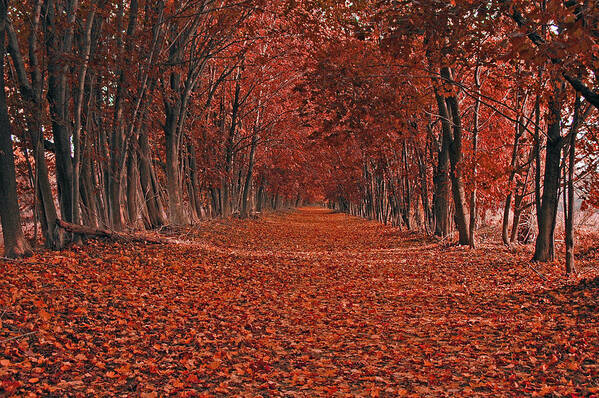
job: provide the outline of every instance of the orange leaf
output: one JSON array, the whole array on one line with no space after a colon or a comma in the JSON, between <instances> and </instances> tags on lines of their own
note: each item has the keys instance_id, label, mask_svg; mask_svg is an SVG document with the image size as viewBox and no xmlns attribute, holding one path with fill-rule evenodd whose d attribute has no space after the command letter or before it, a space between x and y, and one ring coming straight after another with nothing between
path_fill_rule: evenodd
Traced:
<instances>
[{"instance_id":1,"label":"orange leaf","mask_svg":"<svg viewBox=\"0 0 599 398\"><path fill-rule=\"evenodd\" d=\"M221 362L219 361L212 361L208 366L209 369L214 370L218 368L220 366Z\"/></svg>"},{"instance_id":2,"label":"orange leaf","mask_svg":"<svg viewBox=\"0 0 599 398\"><path fill-rule=\"evenodd\" d=\"M42 309L39 311L39 315L41 319L47 322L52 318L51 314L46 311Z\"/></svg>"},{"instance_id":3,"label":"orange leaf","mask_svg":"<svg viewBox=\"0 0 599 398\"><path fill-rule=\"evenodd\" d=\"M187 377L186 382L191 383L189 384L194 384L199 383L199 380L197 376L198 375L192 374Z\"/></svg>"}]
</instances>

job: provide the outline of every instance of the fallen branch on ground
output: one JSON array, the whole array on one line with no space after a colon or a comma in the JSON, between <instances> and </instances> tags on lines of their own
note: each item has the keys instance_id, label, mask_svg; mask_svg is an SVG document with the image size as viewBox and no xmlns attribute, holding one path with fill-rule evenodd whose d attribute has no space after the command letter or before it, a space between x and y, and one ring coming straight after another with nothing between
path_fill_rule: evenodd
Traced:
<instances>
[{"instance_id":1,"label":"fallen branch on ground","mask_svg":"<svg viewBox=\"0 0 599 398\"><path fill-rule=\"evenodd\" d=\"M86 236L104 237L113 240L131 242L154 243L161 244L168 243L172 243L170 239L147 235L118 232L100 228L95 228L71 223L61 220L57 220L57 223L60 227L69 232Z\"/></svg>"}]
</instances>

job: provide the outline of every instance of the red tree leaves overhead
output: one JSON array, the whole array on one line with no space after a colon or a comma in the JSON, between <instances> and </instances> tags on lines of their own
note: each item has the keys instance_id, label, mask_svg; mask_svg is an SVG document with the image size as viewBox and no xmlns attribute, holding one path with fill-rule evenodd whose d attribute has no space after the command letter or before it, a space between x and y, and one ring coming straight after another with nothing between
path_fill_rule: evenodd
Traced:
<instances>
[{"instance_id":1,"label":"red tree leaves overhead","mask_svg":"<svg viewBox=\"0 0 599 398\"><path fill-rule=\"evenodd\" d=\"M566 159L558 159L576 136L572 179L592 205L595 162L592 152L594 114L592 84L595 7L574 2L376 2L364 1L340 3L313 1L249 2L157 2L73 2L62 0L47 7L41 2L13 5L8 31L10 59L16 73L8 75L10 123L20 126L18 146L33 154L30 169L22 162L18 169L30 171L30 186L37 185L40 223L47 247L63 247L68 236L56 232L57 218L94 227L148 228L193 222L207 215L248 215L258 207L258 191L293 199L309 185L310 196L347 200L340 192L352 195L352 206L374 214L376 205L380 209L378 218L405 225L411 218L443 237L451 233L451 215L454 208L461 243L468 241L466 219L471 212L477 220L476 202L482 212L504 208L507 215L535 207L545 247L550 246L562 166ZM538 247L536 258L551 259L552 251ZM576 113L576 94L586 100ZM466 203L476 189L479 200ZM37 16L30 25L25 15ZM54 152L47 161L44 152Z\"/></svg>"}]
</instances>

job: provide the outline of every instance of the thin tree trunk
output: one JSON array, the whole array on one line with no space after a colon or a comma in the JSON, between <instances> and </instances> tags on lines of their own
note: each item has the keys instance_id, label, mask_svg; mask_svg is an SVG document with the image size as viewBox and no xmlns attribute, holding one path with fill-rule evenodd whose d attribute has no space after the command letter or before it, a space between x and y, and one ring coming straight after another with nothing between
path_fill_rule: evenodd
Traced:
<instances>
[{"instance_id":1,"label":"thin tree trunk","mask_svg":"<svg viewBox=\"0 0 599 398\"><path fill-rule=\"evenodd\" d=\"M127 173L126 177L127 185L126 195L127 199L127 213L130 225L134 228L140 228L140 223L137 196L139 179L137 174L139 169L138 166L137 151L130 144L126 162L126 167Z\"/></svg>"},{"instance_id":2,"label":"thin tree trunk","mask_svg":"<svg viewBox=\"0 0 599 398\"><path fill-rule=\"evenodd\" d=\"M73 174L70 139L71 135L68 122L68 92L67 87L68 83L67 74L69 65L62 60L63 55L72 51L73 28L77 12L78 0L69 0L66 4L66 8L57 11L64 11L68 19L62 41L58 38L56 21L55 21L58 3L54 0L50 0L46 2L45 16L46 44L49 54L47 67L48 73L48 85L47 96L52 117L52 128L55 148L56 170L56 177L62 218L68 221L72 221L73 207L72 198Z\"/></svg>"},{"instance_id":3,"label":"thin tree trunk","mask_svg":"<svg viewBox=\"0 0 599 398\"><path fill-rule=\"evenodd\" d=\"M452 193L455 213L454 218L459 235L459 244L464 245L469 244L468 218L466 212L466 203L462 173L462 163L463 159L462 146L462 127L458 99L453 93L445 99L448 106L453 129L453 133L450 137L449 153L450 163L450 174L452 185ZM440 74L449 82L453 82L453 75L450 67L443 67Z\"/></svg>"},{"instance_id":4,"label":"thin tree trunk","mask_svg":"<svg viewBox=\"0 0 599 398\"><path fill-rule=\"evenodd\" d=\"M257 195L256 212L261 213L263 208L264 192L264 186L263 181L261 178L258 190Z\"/></svg>"},{"instance_id":5,"label":"thin tree trunk","mask_svg":"<svg viewBox=\"0 0 599 398\"><path fill-rule=\"evenodd\" d=\"M150 220L151 228L156 228L165 225L166 221L163 215L164 214L160 194L157 190L153 181L153 174L151 158L151 149L149 144L147 134L141 130L138 138L139 148L139 153L138 162L140 182L145 204L147 208L148 214Z\"/></svg>"},{"instance_id":6,"label":"thin tree trunk","mask_svg":"<svg viewBox=\"0 0 599 398\"><path fill-rule=\"evenodd\" d=\"M516 174L519 141L523 132L520 119L519 117L515 127L515 133L510 166L510 172L508 180L508 187L509 191L505 201L504 207L502 227L502 240L504 244L508 245L510 244L509 235L509 217L514 189L513 185Z\"/></svg>"},{"instance_id":7,"label":"thin tree trunk","mask_svg":"<svg viewBox=\"0 0 599 398\"><path fill-rule=\"evenodd\" d=\"M88 15L85 28L82 53L83 57L83 62L80 68L79 77L76 94L74 116L75 121L72 140L73 144L73 173L72 196L72 215L71 219L74 224L80 223L80 182L81 146L80 140L81 126L81 118L84 96L84 90L87 72L89 63L91 47L91 36L93 23L95 16L95 7L92 3L92 8Z\"/></svg>"},{"instance_id":8,"label":"thin tree trunk","mask_svg":"<svg viewBox=\"0 0 599 398\"><path fill-rule=\"evenodd\" d=\"M566 212L567 216L565 220L565 234L566 256L566 273L569 274L575 271L574 244L574 223L575 209L574 180L576 131L573 131L570 141L567 181L567 185L564 189L568 191L567 198L567 203Z\"/></svg>"},{"instance_id":9,"label":"thin tree trunk","mask_svg":"<svg viewBox=\"0 0 599 398\"><path fill-rule=\"evenodd\" d=\"M439 139L441 143L434 143L437 145L431 145L431 153L433 150L433 146L437 146L437 165L434 171L433 180L434 191L433 194L433 211L435 219L435 235L441 237L446 237L449 233L450 184L449 175L449 134L446 130L450 130L449 120L445 104L443 97L435 91L435 96L441 120L441 126L442 132ZM429 131L432 140L434 138L433 133Z\"/></svg>"},{"instance_id":10,"label":"thin tree trunk","mask_svg":"<svg viewBox=\"0 0 599 398\"><path fill-rule=\"evenodd\" d=\"M477 208L476 204L477 200L477 166L478 158L477 160L478 141L479 125L480 95L481 86L480 79L480 66L477 64L474 75L475 84L477 92L473 118L472 147L473 145L473 163L472 170L473 186L470 198L470 209L469 232L469 244L471 248L475 248L476 244L476 238L475 234L476 228Z\"/></svg>"},{"instance_id":11,"label":"thin tree trunk","mask_svg":"<svg viewBox=\"0 0 599 398\"><path fill-rule=\"evenodd\" d=\"M535 141L534 146L535 168L535 180L534 184L535 196L535 206L537 221L537 225L540 225L541 199L541 145L540 122L541 112L540 107L541 95L537 94L535 102L535 120L534 139Z\"/></svg>"},{"instance_id":12,"label":"thin tree trunk","mask_svg":"<svg viewBox=\"0 0 599 398\"><path fill-rule=\"evenodd\" d=\"M251 187L252 176L255 158L255 152L257 144L258 139L256 133L252 138L251 146L250 151L248 163L248 169L245 180L242 197L241 218L247 218L249 214L248 213L248 200L249 194Z\"/></svg>"},{"instance_id":13,"label":"thin tree trunk","mask_svg":"<svg viewBox=\"0 0 599 398\"><path fill-rule=\"evenodd\" d=\"M567 176L564 169L564 177L565 181L564 190L565 231L566 261L566 273L569 274L575 271L574 244L575 193L574 189L575 167L576 162L575 157L576 153L575 149L577 132L580 125L588 115L591 108L587 108L586 112L581 114L581 101L580 94L577 94L574 109L574 113L572 123L569 134L570 135L568 155L568 171Z\"/></svg>"},{"instance_id":14,"label":"thin tree trunk","mask_svg":"<svg viewBox=\"0 0 599 398\"><path fill-rule=\"evenodd\" d=\"M32 17L32 25L29 37L29 63L31 78L31 83L27 75L24 59L19 47L17 35L9 21L7 21L8 47L15 69L21 96L27 105L28 116L26 120L33 148L35 163L36 194L39 199L39 214L46 247L57 249L63 248L65 238L64 230L56 227L57 213L53 198L44 151L41 121L43 110L42 105L42 77L41 68L38 58L37 35L41 21L42 0L38 0L33 8Z\"/></svg>"},{"instance_id":15,"label":"thin tree trunk","mask_svg":"<svg viewBox=\"0 0 599 398\"><path fill-rule=\"evenodd\" d=\"M84 154L81 171L81 197L83 206L83 218L84 224L94 228L98 228L97 211L97 207L94 181L92 177L92 171L91 164L92 160L89 151L88 145L84 145L84 149L86 156Z\"/></svg>"}]
</instances>

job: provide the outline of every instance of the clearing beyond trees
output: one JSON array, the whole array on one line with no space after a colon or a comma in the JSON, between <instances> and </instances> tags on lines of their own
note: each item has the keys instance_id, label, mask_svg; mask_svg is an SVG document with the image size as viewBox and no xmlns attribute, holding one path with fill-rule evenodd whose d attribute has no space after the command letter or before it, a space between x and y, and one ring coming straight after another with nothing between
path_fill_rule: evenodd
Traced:
<instances>
[{"instance_id":1,"label":"clearing beyond trees","mask_svg":"<svg viewBox=\"0 0 599 398\"><path fill-rule=\"evenodd\" d=\"M0 312L0 393L51 396L166 396L350 396L591 396L598 393L599 363L597 247L581 245L577 260L579 275L566 280L558 263L530 263L529 251L500 245L471 248L454 246L411 232L312 206L293 211L270 213L259 219L206 221L196 228L172 231L170 244L94 241L59 252L39 252L24 260L0 260L2 274Z\"/></svg>"}]
</instances>

